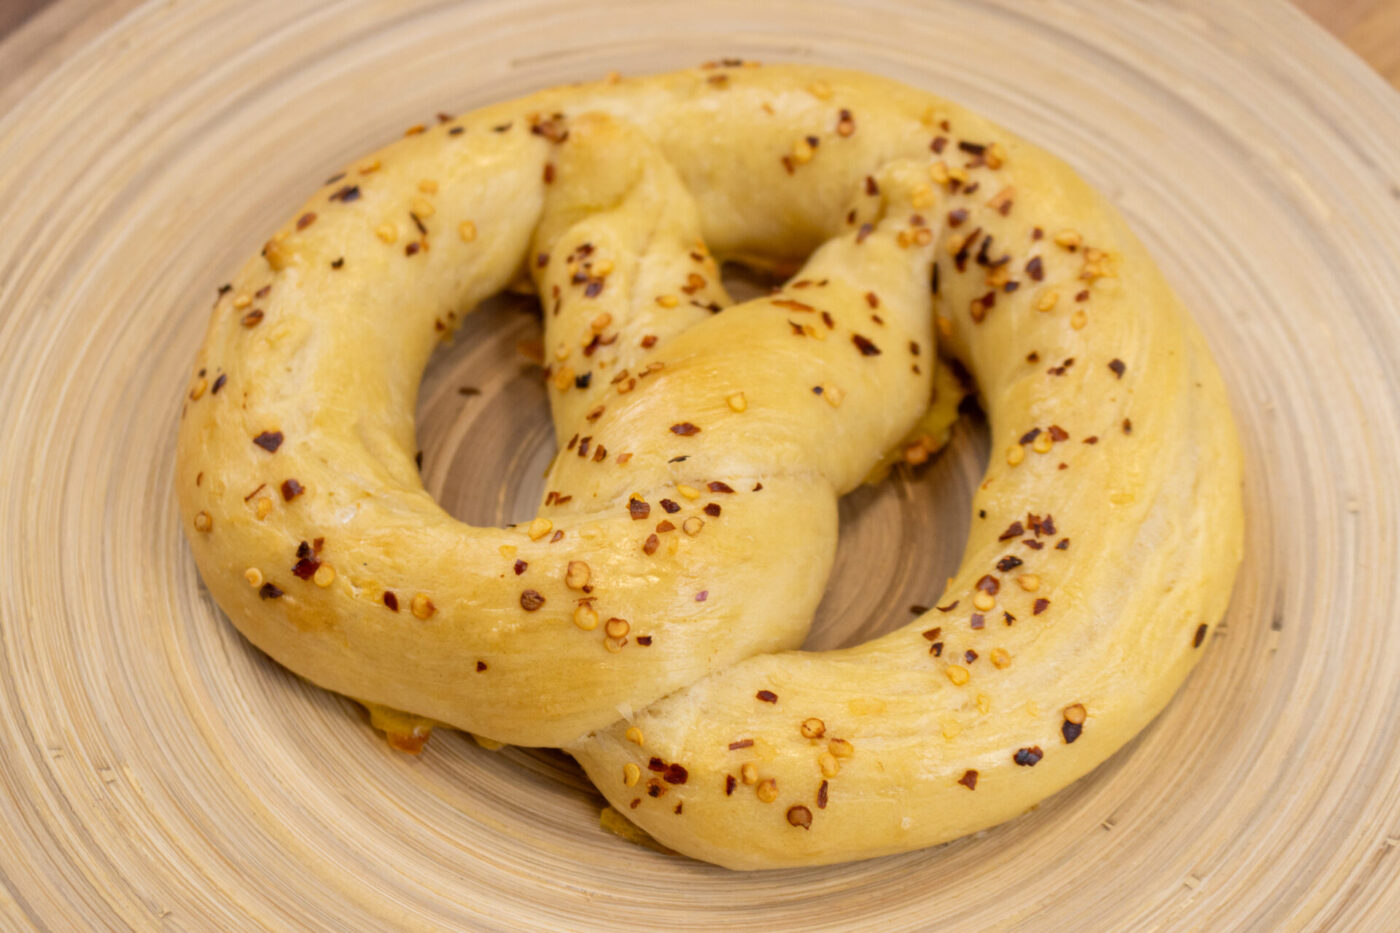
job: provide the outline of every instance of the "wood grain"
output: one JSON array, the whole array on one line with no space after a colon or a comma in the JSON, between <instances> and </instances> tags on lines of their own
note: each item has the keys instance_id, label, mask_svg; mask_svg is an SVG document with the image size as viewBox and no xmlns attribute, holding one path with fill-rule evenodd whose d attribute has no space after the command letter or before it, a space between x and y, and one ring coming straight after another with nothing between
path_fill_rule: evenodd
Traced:
<instances>
[{"instance_id":1,"label":"wood grain","mask_svg":"<svg viewBox=\"0 0 1400 933\"><path fill-rule=\"evenodd\" d=\"M1294 0L1300 8L1364 59L1393 85L1400 87L1400 0Z\"/></svg>"},{"instance_id":2,"label":"wood grain","mask_svg":"<svg viewBox=\"0 0 1400 933\"><path fill-rule=\"evenodd\" d=\"M581 7L558 0L320 4L311 0L212 0L199 4L149 3L30 57L0 127L0 723L0 927L18 929L692 929L1381 930L1400 912L1400 586L1395 528L1400 524L1400 113L1395 92L1295 11L1274 3L920 2L596 3ZM1150 729L1100 770L1019 820L944 848L849 866L743 876L640 849L597 830L597 797L562 755L483 750L461 735L438 736L419 760L388 751L349 704L296 680L243 643L202 590L178 529L170 485L175 416L215 288L322 177L420 119L609 70L660 70L723 55L855 65L958 98L1066 157L1118 202L1197 315L1227 374L1249 460L1247 555L1230 614L1182 694ZM547 448L543 399L512 348L535 325L507 302L479 314L431 369L419 406L428 485L452 512L472 522L515 518L534 498ZM827 646L893 628L960 551L968 501L985 452L971 422L928 472L856 494L843 508L843 552L813 642Z\"/></svg>"},{"instance_id":3,"label":"wood grain","mask_svg":"<svg viewBox=\"0 0 1400 933\"><path fill-rule=\"evenodd\" d=\"M96 33L98 27L114 21L140 0L10 0L0 11L0 44L12 32L32 19L37 23L0 52L0 77L7 77L6 65L17 74L21 69L16 63L31 60L50 46L70 45ZM1400 87L1400 0L1289 0L1364 59L1394 86ZM0 88L0 113L6 109L7 101L17 99L24 88L11 83Z\"/></svg>"}]
</instances>

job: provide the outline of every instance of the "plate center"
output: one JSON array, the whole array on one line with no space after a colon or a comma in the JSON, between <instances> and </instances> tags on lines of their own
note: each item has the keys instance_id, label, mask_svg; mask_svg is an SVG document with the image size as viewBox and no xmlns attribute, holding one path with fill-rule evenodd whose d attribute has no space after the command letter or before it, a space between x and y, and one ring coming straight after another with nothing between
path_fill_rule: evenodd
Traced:
<instances>
[{"instance_id":1,"label":"plate center","mask_svg":"<svg viewBox=\"0 0 1400 933\"><path fill-rule=\"evenodd\" d=\"M544 478L555 449L546 390L538 368L521 351L519 345L540 339L535 302L516 296L498 296L469 314L454 340L435 356L425 375L418 406L418 438L424 453L423 482L443 507L457 519L480 526L503 525L533 518L544 489ZM955 572L967 535L971 497L986 463L987 437L984 422L964 418L946 449L917 472L900 466L878 485L861 487L840 500L840 540L834 566L805 647L820 651L857 644L901 627L914 617L914 607L929 607L940 594L946 578ZM725 282L738 302L763 293L770 283L760 275L727 271Z\"/></svg>"}]
</instances>

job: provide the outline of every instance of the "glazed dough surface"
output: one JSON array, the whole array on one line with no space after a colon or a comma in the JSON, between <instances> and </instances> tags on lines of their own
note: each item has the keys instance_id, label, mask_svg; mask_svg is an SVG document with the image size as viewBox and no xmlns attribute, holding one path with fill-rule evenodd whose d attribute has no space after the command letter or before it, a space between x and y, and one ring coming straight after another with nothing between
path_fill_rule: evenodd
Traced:
<instances>
[{"instance_id":1,"label":"glazed dough surface","mask_svg":"<svg viewBox=\"0 0 1400 933\"><path fill-rule=\"evenodd\" d=\"M1222 383L1201 338L1156 267L1113 208L1059 160L949 102L882 79L818 67L713 67L546 91L415 132L331 179L253 258L219 299L194 371L179 437L177 486L187 532L204 582L241 632L281 663L324 687L510 743L567 747L613 805L667 846L735 869L813 864L879 855L942 842L1010 818L1087 772L1135 735L1174 694L1226 606L1242 546L1241 459ZM916 424L930 402L935 346L972 375L992 423L992 453L961 568L934 610L903 629L848 651L799 652L835 552L836 505ZM424 492L415 464L413 406L430 351L476 303L526 276L542 297L547 371L560 449L537 520L511 529L471 528L451 518ZM730 307L715 259L807 264L776 295Z\"/></svg>"}]
</instances>

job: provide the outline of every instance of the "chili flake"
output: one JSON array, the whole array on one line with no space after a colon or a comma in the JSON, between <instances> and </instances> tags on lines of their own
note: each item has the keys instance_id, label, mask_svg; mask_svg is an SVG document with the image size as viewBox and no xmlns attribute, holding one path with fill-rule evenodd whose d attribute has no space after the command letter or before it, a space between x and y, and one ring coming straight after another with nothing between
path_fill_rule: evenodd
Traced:
<instances>
[{"instance_id":1,"label":"chili flake","mask_svg":"<svg viewBox=\"0 0 1400 933\"><path fill-rule=\"evenodd\" d=\"M279 431L275 432L265 431L253 438L253 442L258 446L270 453L275 453L283 443L284 437L283 433Z\"/></svg>"}]
</instances>

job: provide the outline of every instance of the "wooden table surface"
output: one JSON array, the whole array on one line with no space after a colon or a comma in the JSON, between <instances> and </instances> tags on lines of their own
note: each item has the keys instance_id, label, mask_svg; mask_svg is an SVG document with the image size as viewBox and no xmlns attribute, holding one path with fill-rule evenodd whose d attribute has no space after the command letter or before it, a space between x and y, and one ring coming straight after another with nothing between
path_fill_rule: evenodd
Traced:
<instances>
[{"instance_id":1,"label":"wooden table surface","mask_svg":"<svg viewBox=\"0 0 1400 933\"><path fill-rule=\"evenodd\" d=\"M28 64L52 49L66 48L76 33L87 36L141 0L3 0L0 4L0 44L23 24L32 21L31 34L16 48L5 48L6 55L0 55L0 82L7 82ZM1363 58L1394 86L1400 89L1400 0L1279 0L1292 2ZM18 95L12 87L10 94L0 90L0 112Z\"/></svg>"}]
</instances>

